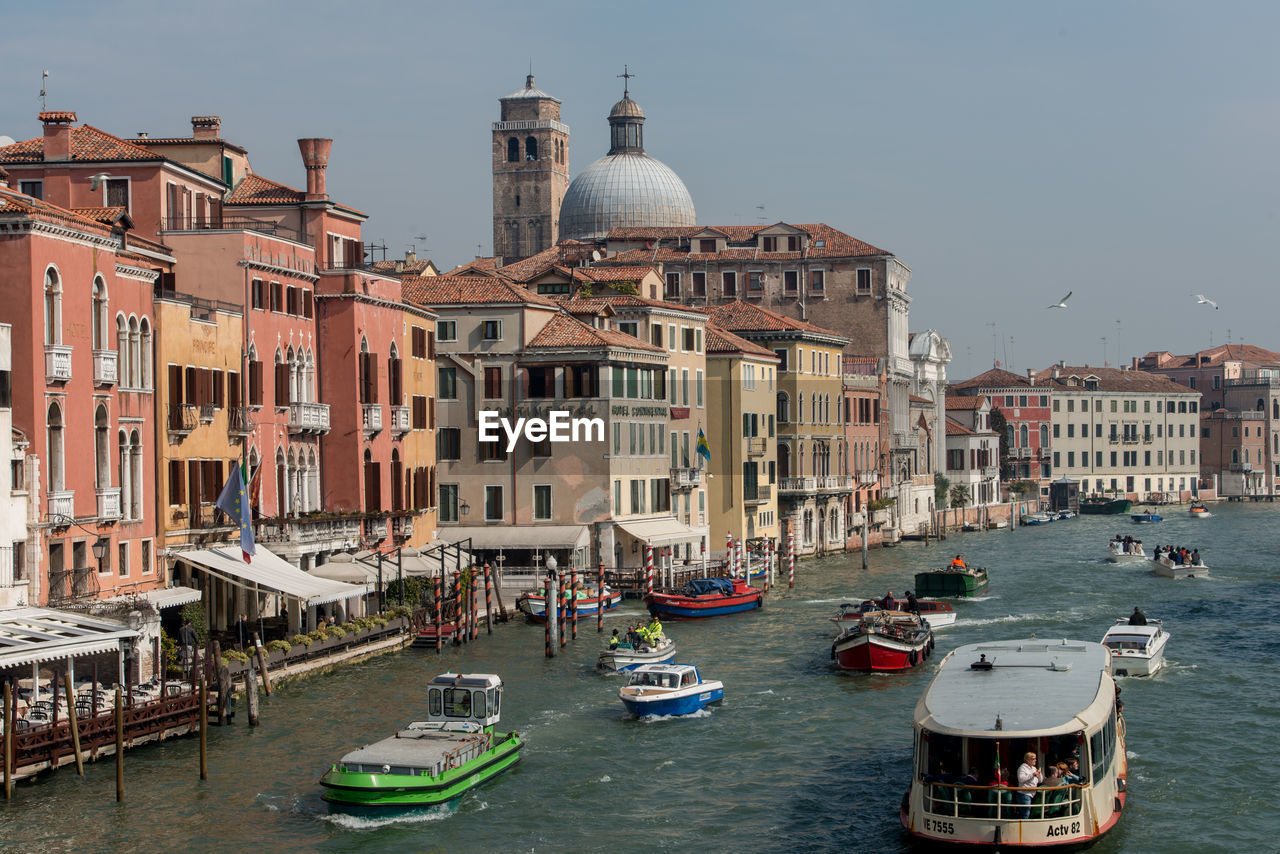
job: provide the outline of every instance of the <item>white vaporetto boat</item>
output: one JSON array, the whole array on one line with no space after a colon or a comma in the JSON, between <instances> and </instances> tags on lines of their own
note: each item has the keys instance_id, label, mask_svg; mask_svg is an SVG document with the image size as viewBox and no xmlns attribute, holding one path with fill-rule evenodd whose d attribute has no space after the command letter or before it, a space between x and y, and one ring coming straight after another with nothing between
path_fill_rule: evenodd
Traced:
<instances>
[{"instance_id":1,"label":"white vaporetto boat","mask_svg":"<svg viewBox=\"0 0 1280 854\"><path fill-rule=\"evenodd\" d=\"M1149 560L1149 556L1145 552L1140 541L1132 541L1128 542L1113 539L1108 544L1108 553L1105 560L1112 563L1125 563Z\"/></svg>"},{"instance_id":2,"label":"white vaporetto boat","mask_svg":"<svg viewBox=\"0 0 1280 854\"><path fill-rule=\"evenodd\" d=\"M1117 712L1115 683L1110 673L1111 653L1098 642L1030 639L963 645L945 657L915 709L913 774L910 788L903 799L899 815L906 832L930 845L996 846L1002 850L1088 845L1115 827L1126 804L1127 761L1124 720ZM1050 777L1034 787L1019 788L1016 768L1028 752L1036 755L1039 767L1078 759L1078 783Z\"/></svg>"},{"instance_id":3,"label":"white vaporetto boat","mask_svg":"<svg viewBox=\"0 0 1280 854\"><path fill-rule=\"evenodd\" d=\"M1104 635L1102 643L1111 653L1111 672L1113 676L1150 676L1157 672L1164 664L1164 650L1170 635L1164 631L1160 620L1150 620L1144 625L1130 625L1129 619L1119 619Z\"/></svg>"}]
</instances>

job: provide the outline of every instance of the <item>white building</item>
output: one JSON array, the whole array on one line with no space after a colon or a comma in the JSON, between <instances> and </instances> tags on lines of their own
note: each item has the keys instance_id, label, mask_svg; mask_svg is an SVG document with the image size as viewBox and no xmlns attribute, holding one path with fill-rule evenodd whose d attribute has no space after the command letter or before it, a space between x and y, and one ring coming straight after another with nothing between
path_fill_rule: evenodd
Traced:
<instances>
[{"instance_id":1,"label":"white building","mask_svg":"<svg viewBox=\"0 0 1280 854\"><path fill-rule=\"evenodd\" d=\"M28 502L27 483L38 484L34 471L28 471L28 465L35 466L35 457L29 463L25 452L28 444L25 437L13 430L12 395L12 326L0 323L0 444L0 453L10 464L0 466L0 609L37 602L38 572L32 572L30 568L39 566L38 559L33 560L28 550Z\"/></svg>"},{"instance_id":2,"label":"white building","mask_svg":"<svg viewBox=\"0 0 1280 854\"><path fill-rule=\"evenodd\" d=\"M999 436L990 428L991 400L983 394L975 397L947 397L946 402L946 475L953 489L958 486L964 486L970 499L965 506L983 506L1000 502L999 449Z\"/></svg>"}]
</instances>

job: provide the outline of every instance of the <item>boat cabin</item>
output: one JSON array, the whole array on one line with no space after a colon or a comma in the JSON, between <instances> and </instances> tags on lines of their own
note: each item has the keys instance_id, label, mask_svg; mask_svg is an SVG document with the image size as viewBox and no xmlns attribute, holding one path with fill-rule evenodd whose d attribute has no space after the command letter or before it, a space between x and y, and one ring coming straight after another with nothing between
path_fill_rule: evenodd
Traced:
<instances>
[{"instance_id":1,"label":"boat cabin","mask_svg":"<svg viewBox=\"0 0 1280 854\"><path fill-rule=\"evenodd\" d=\"M662 688L673 690L699 684L699 679L696 668L692 665L676 664L646 664L638 667L629 674L627 686L636 686Z\"/></svg>"},{"instance_id":2,"label":"boat cabin","mask_svg":"<svg viewBox=\"0 0 1280 854\"><path fill-rule=\"evenodd\" d=\"M502 688L502 680L495 674L468 674L446 673L437 676L429 682L427 694L427 721L435 723L462 723L469 722L484 727L499 723Z\"/></svg>"},{"instance_id":3,"label":"boat cabin","mask_svg":"<svg viewBox=\"0 0 1280 854\"><path fill-rule=\"evenodd\" d=\"M1160 620L1149 620L1147 625L1129 625L1126 619L1122 619L1105 633L1102 644L1110 650L1129 654L1149 654L1164 634Z\"/></svg>"}]
</instances>

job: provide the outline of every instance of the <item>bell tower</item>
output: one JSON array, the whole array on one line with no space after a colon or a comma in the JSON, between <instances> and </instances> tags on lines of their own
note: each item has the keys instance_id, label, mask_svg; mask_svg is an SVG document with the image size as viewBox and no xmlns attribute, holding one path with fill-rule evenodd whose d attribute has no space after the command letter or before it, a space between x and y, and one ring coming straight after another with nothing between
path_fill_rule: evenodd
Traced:
<instances>
[{"instance_id":1,"label":"bell tower","mask_svg":"<svg viewBox=\"0 0 1280 854\"><path fill-rule=\"evenodd\" d=\"M560 101L534 87L534 77L530 73L523 88L500 99L500 120L492 124L493 204L493 251L500 264L512 263L553 246L559 239L560 207L569 183L569 127L560 122Z\"/></svg>"}]
</instances>

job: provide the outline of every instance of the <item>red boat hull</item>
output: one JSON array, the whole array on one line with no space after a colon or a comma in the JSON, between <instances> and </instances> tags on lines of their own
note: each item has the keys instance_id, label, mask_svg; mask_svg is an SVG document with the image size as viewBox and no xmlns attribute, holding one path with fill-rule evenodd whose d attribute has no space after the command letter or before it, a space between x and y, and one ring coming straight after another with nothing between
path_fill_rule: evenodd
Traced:
<instances>
[{"instance_id":1,"label":"red boat hull","mask_svg":"<svg viewBox=\"0 0 1280 854\"><path fill-rule=\"evenodd\" d=\"M840 669L866 672L901 671L910 669L922 663L930 654L931 633L918 642L891 639L875 634L865 633L838 639L833 646L833 654Z\"/></svg>"}]
</instances>

